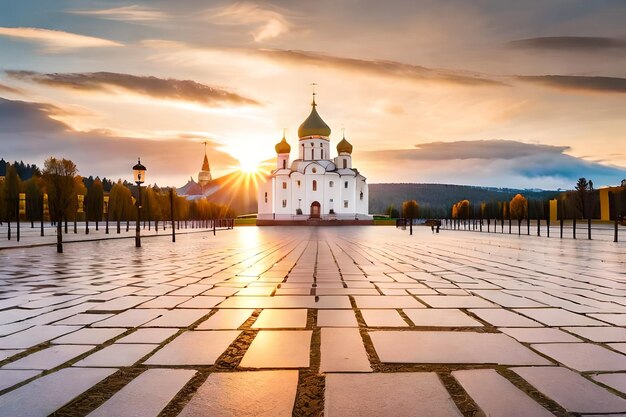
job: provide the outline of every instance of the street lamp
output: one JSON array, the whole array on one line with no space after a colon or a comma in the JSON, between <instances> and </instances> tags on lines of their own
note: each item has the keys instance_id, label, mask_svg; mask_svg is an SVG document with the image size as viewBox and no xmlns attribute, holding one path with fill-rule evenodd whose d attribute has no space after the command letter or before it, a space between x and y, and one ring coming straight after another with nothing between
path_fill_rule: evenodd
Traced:
<instances>
[{"instance_id":1,"label":"street lamp","mask_svg":"<svg viewBox=\"0 0 626 417\"><path fill-rule=\"evenodd\" d=\"M145 182L145 177L146 167L142 165L138 157L138 162L133 168L134 180L137 185L138 189L137 212L136 231L136 235L135 239L136 247L141 247L140 228L141 213L142 203L141 184Z\"/></svg>"}]
</instances>

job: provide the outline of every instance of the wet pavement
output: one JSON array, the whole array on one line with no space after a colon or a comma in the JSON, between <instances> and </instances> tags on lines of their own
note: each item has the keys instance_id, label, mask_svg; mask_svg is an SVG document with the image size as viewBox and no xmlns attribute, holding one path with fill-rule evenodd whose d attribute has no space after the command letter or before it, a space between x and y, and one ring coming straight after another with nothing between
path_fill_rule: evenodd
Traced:
<instances>
[{"instance_id":1,"label":"wet pavement","mask_svg":"<svg viewBox=\"0 0 626 417\"><path fill-rule=\"evenodd\" d=\"M68 244L63 255L55 254L53 246L0 250L0 415L15 416L179 416L515 416L618 415L626 413L626 244L619 243L443 230L439 235L424 227L416 227L414 236L393 227L243 227L217 233L181 234L173 244L166 237L146 239L141 250L125 239Z\"/></svg>"}]
</instances>

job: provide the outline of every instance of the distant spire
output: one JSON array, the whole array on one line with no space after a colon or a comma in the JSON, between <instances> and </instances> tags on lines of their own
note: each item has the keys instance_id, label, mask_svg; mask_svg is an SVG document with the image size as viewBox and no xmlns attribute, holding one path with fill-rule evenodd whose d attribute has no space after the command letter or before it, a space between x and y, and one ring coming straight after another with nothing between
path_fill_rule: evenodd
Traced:
<instances>
[{"instance_id":1,"label":"distant spire","mask_svg":"<svg viewBox=\"0 0 626 417\"><path fill-rule=\"evenodd\" d=\"M317 85L317 83L313 82L312 84L311 82L312 90L312 106L314 107L316 106L315 97L316 95L315 88Z\"/></svg>"},{"instance_id":2,"label":"distant spire","mask_svg":"<svg viewBox=\"0 0 626 417\"><path fill-rule=\"evenodd\" d=\"M208 171L210 172L209 162L208 160L206 147L208 143L206 140L203 142L205 149L205 153L203 163L201 170L204 171Z\"/></svg>"}]
</instances>

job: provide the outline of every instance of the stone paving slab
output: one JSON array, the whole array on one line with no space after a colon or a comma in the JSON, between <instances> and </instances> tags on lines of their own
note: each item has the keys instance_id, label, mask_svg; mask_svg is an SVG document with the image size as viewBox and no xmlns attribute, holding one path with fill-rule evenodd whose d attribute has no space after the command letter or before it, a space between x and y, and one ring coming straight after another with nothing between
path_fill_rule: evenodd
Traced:
<instances>
[{"instance_id":1,"label":"stone paving slab","mask_svg":"<svg viewBox=\"0 0 626 417\"><path fill-rule=\"evenodd\" d=\"M55 345L4 365L1 369L45 370L52 369L62 364L87 352L96 346L91 345Z\"/></svg>"},{"instance_id":2,"label":"stone paving slab","mask_svg":"<svg viewBox=\"0 0 626 417\"><path fill-rule=\"evenodd\" d=\"M124 387L94 411L89 414L90 417L153 417L158 415L161 411L194 375L197 371L191 370L157 369L148 369Z\"/></svg>"},{"instance_id":3,"label":"stone paving slab","mask_svg":"<svg viewBox=\"0 0 626 417\"><path fill-rule=\"evenodd\" d=\"M306 327L307 317L307 309L264 309L260 314L252 326L252 328L264 329L279 328L302 328Z\"/></svg>"},{"instance_id":4,"label":"stone paving slab","mask_svg":"<svg viewBox=\"0 0 626 417\"><path fill-rule=\"evenodd\" d=\"M623 393L626 393L626 373L612 373L610 374L604 374L596 375L591 378L602 383L614 389Z\"/></svg>"},{"instance_id":5,"label":"stone paving slab","mask_svg":"<svg viewBox=\"0 0 626 417\"><path fill-rule=\"evenodd\" d=\"M538 355L506 335L484 333L439 331L441 332L423 331L370 331L369 335L381 361L387 363L418 363L422 364L445 363L464 363L471 364L484 363L514 365L550 365L549 361Z\"/></svg>"},{"instance_id":6,"label":"stone paving slab","mask_svg":"<svg viewBox=\"0 0 626 417\"><path fill-rule=\"evenodd\" d=\"M562 329L588 339L594 342L626 342L626 329L619 327L565 327Z\"/></svg>"},{"instance_id":7,"label":"stone paving slab","mask_svg":"<svg viewBox=\"0 0 626 417\"><path fill-rule=\"evenodd\" d=\"M626 355L614 352L600 346L588 343L571 343L565 344L556 343L552 344L543 344L531 345L534 349L552 358L568 367L575 369L582 372L589 371L626 371Z\"/></svg>"},{"instance_id":8,"label":"stone paving slab","mask_svg":"<svg viewBox=\"0 0 626 417\"><path fill-rule=\"evenodd\" d=\"M240 331L195 331L191 332L186 332L176 338L145 361L144 363L150 365L213 365L217 359L239 335Z\"/></svg>"},{"instance_id":9,"label":"stone paving slab","mask_svg":"<svg viewBox=\"0 0 626 417\"><path fill-rule=\"evenodd\" d=\"M605 389L595 384L576 373L565 368L557 367L525 367L512 369L541 392L554 400L570 412L589 413L613 413L626 412L626 400L610 393Z\"/></svg>"},{"instance_id":10,"label":"stone paving slab","mask_svg":"<svg viewBox=\"0 0 626 417\"><path fill-rule=\"evenodd\" d=\"M241 367L248 368L304 368L309 366L309 360L310 344L312 333L311 331L305 331L287 330L283 331L261 330L253 341L241 362Z\"/></svg>"},{"instance_id":11,"label":"stone paving slab","mask_svg":"<svg viewBox=\"0 0 626 417\"><path fill-rule=\"evenodd\" d=\"M159 344L170 337L177 333L179 329L173 328L141 328L128 335L115 341L120 344L127 343L134 343Z\"/></svg>"},{"instance_id":12,"label":"stone paving slab","mask_svg":"<svg viewBox=\"0 0 626 417\"><path fill-rule=\"evenodd\" d=\"M484 325L460 310L456 309L438 309L431 308L427 309L404 309L403 311L416 326L433 327L481 327Z\"/></svg>"},{"instance_id":13,"label":"stone paving slab","mask_svg":"<svg viewBox=\"0 0 626 417\"><path fill-rule=\"evenodd\" d=\"M441 417L460 417L461 415L448 393L434 373L410 373L378 374L328 374L326 378L325 401L324 413L325 417L341 417L346 416L377 417L382 416L391 417L418 416Z\"/></svg>"},{"instance_id":14,"label":"stone paving slab","mask_svg":"<svg viewBox=\"0 0 626 417\"><path fill-rule=\"evenodd\" d=\"M577 337L555 328L550 327L526 328L520 327L518 328L498 328L502 333L507 334L519 342L534 343L574 343L582 341Z\"/></svg>"},{"instance_id":15,"label":"stone paving slab","mask_svg":"<svg viewBox=\"0 0 626 417\"><path fill-rule=\"evenodd\" d=\"M470 309L469 312L476 315L481 319L496 327L543 327L542 324L510 311L503 309Z\"/></svg>"},{"instance_id":16,"label":"stone paving slab","mask_svg":"<svg viewBox=\"0 0 626 417\"><path fill-rule=\"evenodd\" d=\"M149 344L113 344L100 350L75 363L74 366L81 367L117 367L130 366L134 364L140 359L145 356L157 347L157 345Z\"/></svg>"},{"instance_id":17,"label":"stone paving slab","mask_svg":"<svg viewBox=\"0 0 626 417\"><path fill-rule=\"evenodd\" d=\"M38 370L30 370L8 369L0 369L0 390L3 390L24 381L37 375L42 372Z\"/></svg>"},{"instance_id":18,"label":"stone paving slab","mask_svg":"<svg viewBox=\"0 0 626 417\"><path fill-rule=\"evenodd\" d=\"M0 349L28 348L80 329L80 327L74 326L53 326L44 325L40 326L35 326L21 332L15 333L11 335L0 338Z\"/></svg>"},{"instance_id":19,"label":"stone paving slab","mask_svg":"<svg viewBox=\"0 0 626 417\"><path fill-rule=\"evenodd\" d=\"M179 415L179 417L194 417L201 416L224 417L291 417L294 404L298 379L298 371L277 370L273 371L218 373L212 373Z\"/></svg>"},{"instance_id":20,"label":"stone paving slab","mask_svg":"<svg viewBox=\"0 0 626 417\"><path fill-rule=\"evenodd\" d=\"M320 372L372 372L371 366L358 329L344 328L323 328L321 331L321 357Z\"/></svg>"},{"instance_id":21,"label":"stone paving slab","mask_svg":"<svg viewBox=\"0 0 626 417\"><path fill-rule=\"evenodd\" d=\"M407 327L409 326L400 315L397 311L393 310L375 309L365 309L360 311L368 327Z\"/></svg>"},{"instance_id":22,"label":"stone paving slab","mask_svg":"<svg viewBox=\"0 0 626 417\"><path fill-rule=\"evenodd\" d=\"M534 401L505 378L497 373L495 370L486 369L476 370L453 371L452 374L488 417L549 417L554 415Z\"/></svg>"},{"instance_id":23,"label":"stone paving slab","mask_svg":"<svg viewBox=\"0 0 626 417\"><path fill-rule=\"evenodd\" d=\"M116 369L104 368L94 369L66 368L40 378L5 394L0 397L0 416L40 417L49 415L80 394L116 371Z\"/></svg>"},{"instance_id":24,"label":"stone paving slab","mask_svg":"<svg viewBox=\"0 0 626 417\"><path fill-rule=\"evenodd\" d=\"M121 328L84 328L75 332L65 335L53 340L52 343L57 344L78 344L85 345L101 344L109 340L118 336L127 331L127 329Z\"/></svg>"},{"instance_id":25,"label":"stone paving slab","mask_svg":"<svg viewBox=\"0 0 626 417\"><path fill-rule=\"evenodd\" d=\"M358 327L357 321L353 311L349 310L318 310L317 325L319 327Z\"/></svg>"},{"instance_id":26,"label":"stone paving slab","mask_svg":"<svg viewBox=\"0 0 626 417\"><path fill-rule=\"evenodd\" d=\"M235 309L231 310L223 309L218 311L206 320L198 325L197 330L233 330L237 329L251 316L254 311L253 309Z\"/></svg>"}]
</instances>

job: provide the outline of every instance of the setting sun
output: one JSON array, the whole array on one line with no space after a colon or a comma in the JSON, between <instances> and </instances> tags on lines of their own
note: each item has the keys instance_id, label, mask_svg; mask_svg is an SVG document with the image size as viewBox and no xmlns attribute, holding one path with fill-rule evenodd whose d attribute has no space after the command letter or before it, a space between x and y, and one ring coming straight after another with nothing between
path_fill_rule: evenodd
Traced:
<instances>
[{"instance_id":1,"label":"setting sun","mask_svg":"<svg viewBox=\"0 0 626 417\"><path fill-rule=\"evenodd\" d=\"M245 173L251 174L256 173L259 169L259 163L254 161L246 161L240 160L240 164L238 168L241 171Z\"/></svg>"}]
</instances>

